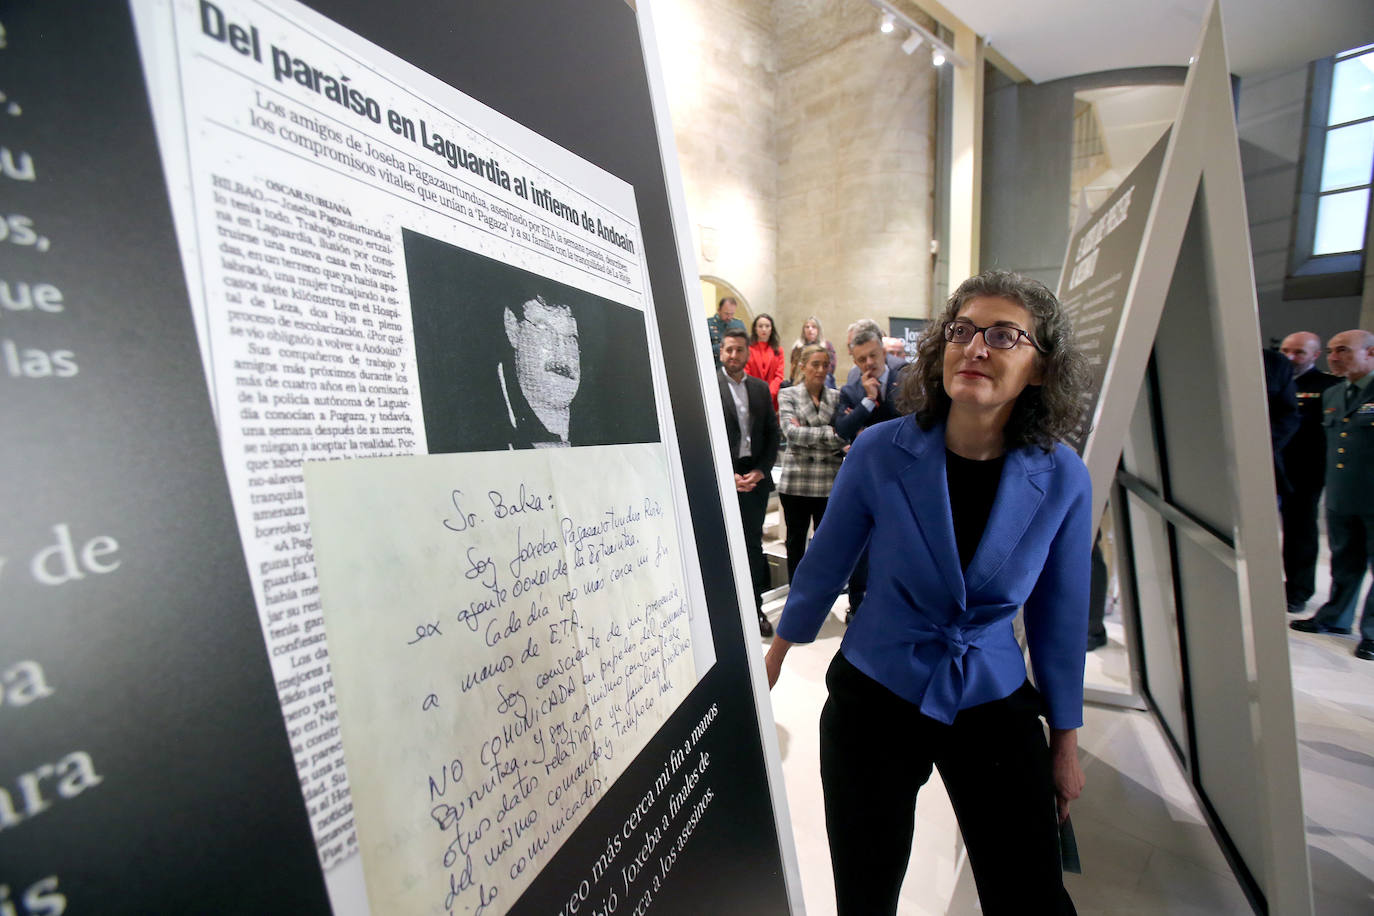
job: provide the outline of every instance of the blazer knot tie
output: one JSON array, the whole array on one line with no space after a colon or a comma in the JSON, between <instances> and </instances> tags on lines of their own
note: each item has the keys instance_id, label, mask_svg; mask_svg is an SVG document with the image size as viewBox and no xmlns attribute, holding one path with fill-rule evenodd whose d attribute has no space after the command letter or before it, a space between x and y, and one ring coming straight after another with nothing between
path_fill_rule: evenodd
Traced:
<instances>
[{"instance_id":1,"label":"blazer knot tie","mask_svg":"<svg viewBox=\"0 0 1374 916\"><path fill-rule=\"evenodd\" d=\"M947 655L952 659L961 659L967 652L970 647L970 643L967 633L956 624L946 624L938 627L938 632L945 642Z\"/></svg>"}]
</instances>

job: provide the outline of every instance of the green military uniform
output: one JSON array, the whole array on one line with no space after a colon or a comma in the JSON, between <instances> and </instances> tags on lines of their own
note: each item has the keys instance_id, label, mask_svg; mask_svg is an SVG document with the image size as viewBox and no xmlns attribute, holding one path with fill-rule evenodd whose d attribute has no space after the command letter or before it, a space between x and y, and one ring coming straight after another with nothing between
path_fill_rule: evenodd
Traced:
<instances>
[{"instance_id":1,"label":"green military uniform","mask_svg":"<svg viewBox=\"0 0 1374 916\"><path fill-rule=\"evenodd\" d=\"M1333 385L1323 393L1323 425L1326 436L1326 498L1328 535L1331 551L1332 592L1329 599L1311 619L1327 630L1350 630L1366 567L1374 569L1374 384L1374 372L1354 383L1346 381ZM1360 633L1363 639L1374 640L1374 591L1361 614Z\"/></svg>"},{"instance_id":2,"label":"green military uniform","mask_svg":"<svg viewBox=\"0 0 1374 916\"><path fill-rule=\"evenodd\" d=\"M739 318L733 318L726 322L718 314L709 317L707 321L715 365L718 370L721 365L719 357L719 352L722 340L726 330L733 328L737 328L742 331L747 331L744 324Z\"/></svg>"}]
</instances>

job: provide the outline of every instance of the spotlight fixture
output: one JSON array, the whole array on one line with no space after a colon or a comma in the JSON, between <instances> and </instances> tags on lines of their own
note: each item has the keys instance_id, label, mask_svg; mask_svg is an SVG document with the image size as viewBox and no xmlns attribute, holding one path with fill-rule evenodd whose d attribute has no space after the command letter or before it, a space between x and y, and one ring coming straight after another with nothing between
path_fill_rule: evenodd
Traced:
<instances>
[{"instance_id":1,"label":"spotlight fixture","mask_svg":"<svg viewBox=\"0 0 1374 916\"><path fill-rule=\"evenodd\" d=\"M890 12L884 12L881 19L880 30L883 33L891 33L895 27L894 15Z\"/></svg>"},{"instance_id":2,"label":"spotlight fixture","mask_svg":"<svg viewBox=\"0 0 1374 916\"><path fill-rule=\"evenodd\" d=\"M938 48L933 48L931 57L932 63L936 68L942 66L946 61L946 57L942 50Z\"/></svg>"},{"instance_id":3,"label":"spotlight fixture","mask_svg":"<svg viewBox=\"0 0 1374 916\"><path fill-rule=\"evenodd\" d=\"M914 53L923 43L923 37L913 29L910 33L908 38L901 44L901 49L905 54L910 55Z\"/></svg>"}]
</instances>

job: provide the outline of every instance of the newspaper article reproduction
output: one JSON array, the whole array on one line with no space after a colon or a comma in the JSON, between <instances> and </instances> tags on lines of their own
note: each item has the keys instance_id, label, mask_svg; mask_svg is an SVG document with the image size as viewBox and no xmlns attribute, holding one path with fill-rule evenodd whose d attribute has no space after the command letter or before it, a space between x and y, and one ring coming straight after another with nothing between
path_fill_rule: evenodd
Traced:
<instances>
[{"instance_id":1,"label":"newspaper article reproduction","mask_svg":"<svg viewBox=\"0 0 1374 916\"><path fill-rule=\"evenodd\" d=\"M433 454L449 478L482 474L499 456L540 449L552 504L572 485L581 501L619 510L618 449L636 463L637 501L657 506L650 562L671 566L683 600L671 687L655 697L655 711L630 727L652 729L686 694L714 660L700 581L687 576L679 545L693 545L681 477L667 443L675 443L631 187L297 3L241 0L134 0L139 38L239 529L298 774L326 874L368 843L389 844L392 838L357 834L345 749L370 737L341 730L303 477L306 462ZM477 641L449 641L454 666L499 664L506 651ZM626 760L642 742L628 733L616 745ZM340 902L339 881L330 880L337 912L361 912ZM475 742L489 735L445 734L445 742ZM611 573L618 560L603 551L595 562ZM587 471L592 452L602 472ZM669 542L672 556L653 555Z\"/></svg>"}]
</instances>

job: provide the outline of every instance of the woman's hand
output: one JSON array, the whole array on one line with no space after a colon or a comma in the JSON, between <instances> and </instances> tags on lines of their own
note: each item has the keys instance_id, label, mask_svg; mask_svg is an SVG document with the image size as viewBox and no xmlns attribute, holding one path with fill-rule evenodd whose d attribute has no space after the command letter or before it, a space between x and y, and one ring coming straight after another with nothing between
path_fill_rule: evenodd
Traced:
<instances>
[{"instance_id":1,"label":"woman's hand","mask_svg":"<svg viewBox=\"0 0 1374 916\"><path fill-rule=\"evenodd\" d=\"M774 687L779 677L783 660L793 644L781 637L775 635L765 656L765 666L770 690Z\"/></svg>"},{"instance_id":2,"label":"woman's hand","mask_svg":"<svg viewBox=\"0 0 1374 916\"><path fill-rule=\"evenodd\" d=\"M1077 729L1060 730L1051 728L1050 746L1053 778L1055 787L1059 822L1063 823L1068 817L1070 803L1079 797L1085 784L1085 777L1079 765L1077 754Z\"/></svg>"}]
</instances>

